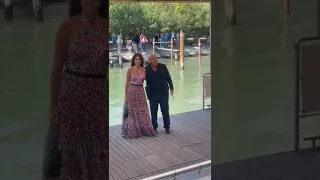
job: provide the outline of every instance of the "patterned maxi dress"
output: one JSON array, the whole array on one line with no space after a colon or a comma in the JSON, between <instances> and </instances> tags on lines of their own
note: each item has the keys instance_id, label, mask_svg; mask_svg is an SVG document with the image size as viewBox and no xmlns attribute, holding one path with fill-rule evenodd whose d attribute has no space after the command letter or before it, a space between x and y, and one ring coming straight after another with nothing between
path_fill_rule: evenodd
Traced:
<instances>
[{"instance_id":1,"label":"patterned maxi dress","mask_svg":"<svg viewBox=\"0 0 320 180\"><path fill-rule=\"evenodd\" d=\"M153 128L148 107L145 92L143 87L143 83L145 79L145 73L135 69L131 76L127 94L128 112L128 117L123 121L122 128L122 136L128 138L136 138L144 136L155 136L155 131Z\"/></svg>"},{"instance_id":2,"label":"patterned maxi dress","mask_svg":"<svg viewBox=\"0 0 320 180\"><path fill-rule=\"evenodd\" d=\"M85 31L74 36L69 41L65 63L65 71L63 72L58 99L58 107L60 131L58 141L62 156L62 167L59 180L105 180L109 179L108 153L109 153L108 135L109 131L108 98L108 84L106 75L108 70L108 37L102 36L99 25L99 18L94 22L90 22L82 18L81 21L85 27ZM91 76L99 74L99 78ZM67 68L72 71L66 71Z\"/></svg>"}]
</instances>

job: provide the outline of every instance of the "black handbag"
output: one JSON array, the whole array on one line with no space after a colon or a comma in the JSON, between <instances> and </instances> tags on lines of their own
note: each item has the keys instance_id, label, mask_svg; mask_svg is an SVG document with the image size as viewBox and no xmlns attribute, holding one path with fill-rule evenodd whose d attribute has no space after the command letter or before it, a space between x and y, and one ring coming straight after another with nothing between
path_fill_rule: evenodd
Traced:
<instances>
[{"instance_id":1,"label":"black handbag","mask_svg":"<svg viewBox=\"0 0 320 180\"><path fill-rule=\"evenodd\" d=\"M47 178L56 178L60 176L61 166L62 166L61 161L61 154L60 149L59 151L57 147L53 147L51 151L49 161L49 167L47 172L46 175Z\"/></svg>"},{"instance_id":2,"label":"black handbag","mask_svg":"<svg viewBox=\"0 0 320 180\"><path fill-rule=\"evenodd\" d=\"M149 99L150 101L151 95L151 94L149 86L146 86L145 89L148 101Z\"/></svg>"},{"instance_id":3,"label":"black handbag","mask_svg":"<svg viewBox=\"0 0 320 180\"><path fill-rule=\"evenodd\" d=\"M46 178L57 178L60 176L61 166L62 168L61 157L61 153L59 149L58 148L58 144L57 139L58 141L59 128L60 130L59 125L53 125L50 121L50 126L48 131L46 140L45 151L46 154L44 159L43 170L43 176Z\"/></svg>"},{"instance_id":4,"label":"black handbag","mask_svg":"<svg viewBox=\"0 0 320 180\"><path fill-rule=\"evenodd\" d=\"M129 113L128 110L128 106L127 108L128 105L126 100L123 107L123 118L128 118Z\"/></svg>"}]
</instances>

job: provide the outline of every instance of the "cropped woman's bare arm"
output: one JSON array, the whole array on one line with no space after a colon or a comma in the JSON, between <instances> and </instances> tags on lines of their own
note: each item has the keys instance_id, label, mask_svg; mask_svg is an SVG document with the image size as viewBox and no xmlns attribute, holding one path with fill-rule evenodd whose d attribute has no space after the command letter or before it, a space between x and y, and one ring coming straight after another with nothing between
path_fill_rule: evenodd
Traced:
<instances>
[{"instance_id":1,"label":"cropped woman's bare arm","mask_svg":"<svg viewBox=\"0 0 320 180\"><path fill-rule=\"evenodd\" d=\"M144 80L146 80L146 68L144 67L142 67L142 72L144 72Z\"/></svg>"},{"instance_id":2,"label":"cropped woman's bare arm","mask_svg":"<svg viewBox=\"0 0 320 180\"><path fill-rule=\"evenodd\" d=\"M126 97L128 90L128 88L131 76L131 68L129 68L127 72L126 78L125 91L125 97Z\"/></svg>"},{"instance_id":3,"label":"cropped woman's bare arm","mask_svg":"<svg viewBox=\"0 0 320 180\"><path fill-rule=\"evenodd\" d=\"M63 69L63 65L66 53L66 50L69 37L68 28L68 23L69 22L65 21L60 26L56 35L54 49L54 57L51 75L51 89L50 106L52 107L56 107L57 103L58 90L60 82L61 74L61 73Z\"/></svg>"}]
</instances>

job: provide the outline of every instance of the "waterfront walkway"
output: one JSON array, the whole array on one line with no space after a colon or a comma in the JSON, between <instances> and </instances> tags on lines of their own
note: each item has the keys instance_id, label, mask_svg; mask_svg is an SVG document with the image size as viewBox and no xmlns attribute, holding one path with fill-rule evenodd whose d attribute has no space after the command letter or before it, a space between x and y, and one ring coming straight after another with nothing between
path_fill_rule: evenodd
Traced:
<instances>
[{"instance_id":1,"label":"waterfront walkway","mask_svg":"<svg viewBox=\"0 0 320 180\"><path fill-rule=\"evenodd\" d=\"M211 172L211 176L212 180L320 180L320 150L312 151L298 155L292 152L284 152L276 154L258 157L250 159L231 162L215 165L212 166Z\"/></svg>"},{"instance_id":2,"label":"waterfront walkway","mask_svg":"<svg viewBox=\"0 0 320 180\"><path fill-rule=\"evenodd\" d=\"M158 131L159 133L157 137L146 137L135 139L126 139L121 136L121 125L111 126L109 134L110 134L109 145L110 149L109 158L109 164L110 180L136 180L186 166L211 159L211 110L198 110L180 114L171 115L171 134L165 134L163 127L162 117L158 119L159 127Z\"/></svg>"}]
</instances>

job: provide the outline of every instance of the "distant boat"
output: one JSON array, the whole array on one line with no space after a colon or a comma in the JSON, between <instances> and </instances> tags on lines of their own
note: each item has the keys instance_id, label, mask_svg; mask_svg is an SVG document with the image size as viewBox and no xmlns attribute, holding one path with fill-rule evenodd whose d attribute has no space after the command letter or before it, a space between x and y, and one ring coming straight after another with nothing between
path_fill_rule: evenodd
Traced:
<instances>
[{"instance_id":1,"label":"distant boat","mask_svg":"<svg viewBox=\"0 0 320 180\"><path fill-rule=\"evenodd\" d=\"M109 59L110 67L113 67L114 64L118 64L119 62L119 53L117 52L109 52ZM122 55L122 62L124 63L131 62L132 58L134 54L133 52L123 52ZM152 55L145 52L143 52L141 53L143 57L145 62L144 63L146 66L148 63L149 56ZM156 54L159 59L160 55L156 53Z\"/></svg>"}]
</instances>

